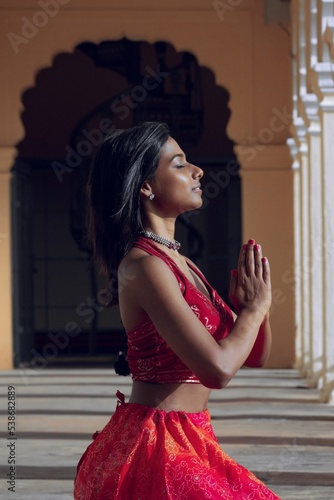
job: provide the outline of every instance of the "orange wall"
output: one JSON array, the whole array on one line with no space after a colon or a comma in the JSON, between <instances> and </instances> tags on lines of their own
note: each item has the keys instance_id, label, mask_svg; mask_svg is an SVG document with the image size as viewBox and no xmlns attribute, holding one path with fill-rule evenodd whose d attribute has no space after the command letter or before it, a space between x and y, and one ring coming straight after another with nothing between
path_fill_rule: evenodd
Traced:
<instances>
[{"instance_id":1,"label":"orange wall","mask_svg":"<svg viewBox=\"0 0 334 500\"><path fill-rule=\"evenodd\" d=\"M0 124L0 147L13 147L25 136L21 120L22 92L35 85L35 76L41 69L50 67L55 56L61 52L71 53L76 45L84 41L100 42L104 40L116 40L124 36L133 40L168 41L179 51L188 50L196 56L200 65L208 67L215 75L217 84L225 87L230 94L231 119L228 125L228 134L241 148L238 153L243 168L248 169L243 176L243 231L245 239L253 236L260 239L272 263L275 286L280 289L282 274L293 265L294 253L293 238L292 181L284 145L289 133L288 122L281 128L273 118L290 112L291 102L290 42L286 29L276 24L264 25L263 1L247 0L236 2L219 2L231 6L225 11L216 12L212 2L205 0L172 0L165 2L154 0L112 0L95 0L93 9L91 0L56 0L59 10L46 15L39 3L31 0L2 0L0 7L0 28L2 35L0 45L0 79L1 83L0 106L2 117ZM274 346L269 366L291 366L294 361L295 328L294 321L294 301L287 290L282 290L288 300L277 306L272 318L274 337ZM0 351L7 352L6 359L11 357L11 320L8 316L6 326L0 338ZM9 206L7 177L0 177L3 211L8 220ZM9 273L0 292L0 302L11 303ZM6 268L10 269L10 240L2 245ZM259 172L256 165L262 151L267 151ZM247 151L248 143L255 140L263 149L253 146ZM251 152L256 152L252 165L248 165ZM31 21L41 26L31 27ZM262 196L265 189L266 197Z\"/></svg>"}]
</instances>

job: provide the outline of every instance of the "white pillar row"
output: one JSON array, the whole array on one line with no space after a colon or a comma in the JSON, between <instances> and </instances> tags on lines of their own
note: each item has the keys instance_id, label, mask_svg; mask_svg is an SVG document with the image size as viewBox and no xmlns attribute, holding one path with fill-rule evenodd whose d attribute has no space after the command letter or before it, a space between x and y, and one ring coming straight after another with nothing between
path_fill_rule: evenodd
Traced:
<instances>
[{"instance_id":1,"label":"white pillar row","mask_svg":"<svg viewBox=\"0 0 334 500\"><path fill-rule=\"evenodd\" d=\"M318 61L318 37L322 27L318 25L318 19L317 0L312 0L305 4L305 23L307 27L306 36L306 50L307 58L306 62L307 72L306 76L308 93L302 96L301 100L303 104L302 114L307 127L308 160L309 204L309 253L310 259L308 268L310 289L310 300L309 304L310 316L310 369L308 375L308 382L311 387L323 387L325 366L324 359L323 298L323 285L322 246L323 238L322 211L322 168L321 145L321 129L319 117L319 102L317 97L312 91L312 68Z\"/></svg>"},{"instance_id":2,"label":"white pillar row","mask_svg":"<svg viewBox=\"0 0 334 500\"><path fill-rule=\"evenodd\" d=\"M330 61L317 63L314 68L315 86L320 102L319 114L322 132L321 137L322 161L323 170L322 181L323 196L322 211L323 234L322 257L324 281L323 284L323 293L324 301L323 308L324 330L324 346L325 372L323 392L324 400L329 399L334 387L334 82L333 78L334 72L334 64Z\"/></svg>"},{"instance_id":3,"label":"white pillar row","mask_svg":"<svg viewBox=\"0 0 334 500\"><path fill-rule=\"evenodd\" d=\"M334 76L334 0L292 0L292 33L294 61L294 115L292 131L293 138L288 141L290 152L296 166L295 173L300 167L300 173L295 175L295 249L296 272L300 274L300 285L296 287L296 311L297 331L301 335L297 339L297 354L300 347L300 367L303 374L307 376L309 385L319 387L324 401L331 401L334 387Z\"/></svg>"},{"instance_id":4,"label":"white pillar row","mask_svg":"<svg viewBox=\"0 0 334 500\"><path fill-rule=\"evenodd\" d=\"M324 400L333 401L334 377L334 328L333 324L334 318L334 203L334 99L334 21L334 0L322 0L321 47L321 61L315 65L313 74L315 90L321 102L319 112L322 129L321 144L323 159L323 248L323 262L324 284L323 290L324 298L323 310L324 324L324 363L325 373L323 391Z\"/></svg>"}]
</instances>

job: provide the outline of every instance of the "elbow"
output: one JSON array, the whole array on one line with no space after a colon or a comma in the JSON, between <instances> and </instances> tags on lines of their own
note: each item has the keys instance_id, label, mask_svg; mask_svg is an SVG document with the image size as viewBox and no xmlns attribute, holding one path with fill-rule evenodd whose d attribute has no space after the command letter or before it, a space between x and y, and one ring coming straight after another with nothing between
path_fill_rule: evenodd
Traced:
<instances>
[{"instance_id":1,"label":"elbow","mask_svg":"<svg viewBox=\"0 0 334 500\"><path fill-rule=\"evenodd\" d=\"M226 370L224 370L218 367L215 367L210 370L206 370L208 371L200 377L200 382L206 387L210 389L221 389L225 388L233 377L235 373L230 373Z\"/></svg>"},{"instance_id":2,"label":"elbow","mask_svg":"<svg viewBox=\"0 0 334 500\"><path fill-rule=\"evenodd\" d=\"M264 357L254 358L249 358L245 361L244 366L250 368L263 368L265 365L268 358L268 356L262 356Z\"/></svg>"},{"instance_id":3,"label":"elbow","mask_svg":"<svg viewBox=\"0 0 334 500\"><path fill-rule=\"evenodd\" d=\"M262 358L264 359L259 359L257 363L256 367L261 368L263 368L265 366L267 359L268 358Z\"/></svg>"}]
</instances>

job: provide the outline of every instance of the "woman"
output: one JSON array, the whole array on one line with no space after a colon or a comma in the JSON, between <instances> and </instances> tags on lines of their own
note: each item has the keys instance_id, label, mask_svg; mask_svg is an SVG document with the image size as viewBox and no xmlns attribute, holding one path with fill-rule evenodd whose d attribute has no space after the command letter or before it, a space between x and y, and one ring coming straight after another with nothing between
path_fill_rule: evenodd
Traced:
<instances>
[{"instance_id":1,"label":"woman","mask_svg":"<svg viewBox=\"0 0 334 500\"><path fill-rule=\"evenodd\" d=\"M121 316L128 340L128 359L133 379L132 393L128 404L120 392L116 412L103 430L95 436L79 463L74 496L76 500L111 499L123 500L251 499L278 499L275 495L250 472L235 462L221 450L211 427L207 404L211 389L223 389L242 366L262 366L269 354L271 337L268 315L271 299L269 260L262 256L261 247L252 240L241 248L237 270L232 270L230 299L238 315L234 314L213 289L195 265L178 251L179 243L173 238L177 215L202 206L200 181L204 171L187 161L184 153L169 133L166 124L148 122L127 130L114 131L104 142L95 158L88 187L89 217L89 233L95 257L104 271L113 276L118 269L118 284L113 282L111 303L119 303Z\"/></svg>"}]
</instances>

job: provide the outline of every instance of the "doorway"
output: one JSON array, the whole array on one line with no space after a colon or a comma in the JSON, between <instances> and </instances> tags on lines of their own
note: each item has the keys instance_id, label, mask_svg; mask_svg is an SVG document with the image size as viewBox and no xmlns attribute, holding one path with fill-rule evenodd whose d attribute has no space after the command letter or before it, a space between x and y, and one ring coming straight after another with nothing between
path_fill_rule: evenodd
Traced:
<instances>
[{"instance_id":1,"label":"doorway","mask_svg":"<svg viewBox=\"0 0 334 500\"><path fill-rule=\"evenodd\" d=\"M18 159L14 168L13 199L15 305L14 314L16 365L51 366L62 363L70 366L90 362L109 363L124 341L123 331L117 308L105 309L101 303L106 281L91 264L89 250L85 245L84 200L83 193L91 158L96 148L110 128L126 128L145 120L166 121L170 127L172 135L186 152L190 160L204 169L203 188L204 208L180 218L176 234L185 252L199 265L224 299L228 300L229 269L236 265L241 239L241 206L240 179L232 142L225 132L230 115L227 91L215 84L214 74L207 68L201 67L193 54L175 51L173 46L165 42L153 44L122 39L117 41L107 41L97 45L88 42L79 45L72 54L58 54L52 67L41 70L36 80L36 86L25 93L22 99L25 107L22 118L27 135L18 146Z\"/></svg>"}]
</instances>

